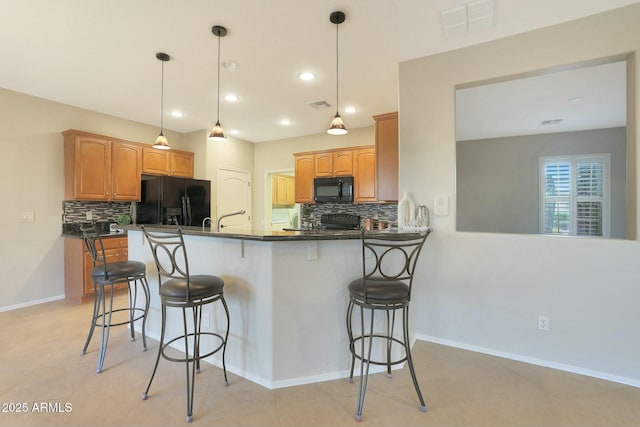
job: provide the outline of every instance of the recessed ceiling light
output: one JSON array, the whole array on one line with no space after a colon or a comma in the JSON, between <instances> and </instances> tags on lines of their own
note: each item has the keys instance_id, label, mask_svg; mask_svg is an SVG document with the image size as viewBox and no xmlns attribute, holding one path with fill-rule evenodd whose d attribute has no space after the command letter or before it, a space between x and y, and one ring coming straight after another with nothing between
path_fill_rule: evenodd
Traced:
<instances>
[{"instance_id":1,"label":"recessed ceiling light","mask_svg":"<svg viewBox=\"0 0 640 427\"><path fill-rule=\"evenodd\" d=\"M281 125L287 126L291 124L291 121L288 119L282 119L280 122Z\"/></svg>"},{"instance_id":2,"label":"recessed ceiling light","mask_svg":"<svg viewBox=\"0 0 640 427\"><path fill-rule=\"evenodd\" d=\"M224 99L227 101L232 102L237 102L239 98L235 95L233 94L227 94Z\"/></svg>"},{"instance_id":3,"label":"recessed ceiling light","mask_svg":"<svg viewBox=\"0 0 640 427\"><path fill-rule=\"evenodd\" d=\"M345 107L344 112L349 114L354 113L356 112L356 108L352 106L347 106L349 107Z\"/></svg>"},{"instance_id":4,"label":"recessed ceiling light","mask_svg":"<svg viewBox=\"0 0 640 427\"><path fill-rule=\"evenodd\" d=\"M303 72L298 75L298 76L301 80L306 81L310 81L315 80L316 76L314 73L310 72Z\"/></svg>"},{"instance_id":5,"label":"recessed ceiling light","mask_svg":"<svg viewBox=\"0 0 640 427\"><path fill-rule=\"evenodd\" d=\"M178 118L180 118L184 116L184 114L180 111L175 110L171 112L171 116Z\"/></svg>"},{"instance_id":6,"label":"recessed ceiling light","mask_svg":"<svg viewBox=\"0 0 640 427\"><path fill-rule=\"evenodd\" d=\"M239 133L240 132L236 129L232 129L228 132L233 135L238 135Z\"/></svg>"}]
</instances>

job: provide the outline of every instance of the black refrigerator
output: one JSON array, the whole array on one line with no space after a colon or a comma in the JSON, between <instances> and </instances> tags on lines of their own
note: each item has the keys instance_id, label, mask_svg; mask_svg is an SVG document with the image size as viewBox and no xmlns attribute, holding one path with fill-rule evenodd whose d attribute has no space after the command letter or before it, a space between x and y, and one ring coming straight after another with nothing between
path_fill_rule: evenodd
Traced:
<instances>
[{"instance_id":1,"label":"black refrigerator","mask_svg":"<svg viewBox=\"0 0 640 427\"><path fill-rule=\"evenodd\" d=\"M201 180L166 176L142 175L141 188L141 201L136 203L136 223L141 224L161 224L191 226L201 226L204 219L210 215L211 182L207 180Z\"/></svg>"}]
</instances>

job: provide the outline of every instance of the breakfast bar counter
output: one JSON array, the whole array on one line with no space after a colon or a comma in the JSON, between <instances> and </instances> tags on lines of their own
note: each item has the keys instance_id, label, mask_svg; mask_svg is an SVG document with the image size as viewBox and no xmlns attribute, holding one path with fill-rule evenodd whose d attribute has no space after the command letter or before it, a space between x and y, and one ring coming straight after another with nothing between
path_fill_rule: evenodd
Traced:
<instances>
[{"instance_id":1,"label":"breakfast bar counter","mask_svg":"<svg viewBox=\"0 0 640 427\"><path fill-rule=\"evenodd\" d=\"M348 300L347 283L362 274L362 254L359 231L276 231L272 232L238 231L213 232L197 227L183 227L191 274L212 274L221 277L225 283L224 292L230 311L230 329L226 355L226 370L270 389L347 377L351 359L345 323ZM149 247L139 226L127 226L129 250L129 259L145 262L152 296L147 326L147 335L159 340L161 319L157 272ZM205 307L203 327L218 332L226 327L221 307ZM182 318L169 316L167 336L177 336L181 328ZM220 352L205 360L221 367ZM164 226L145 226L150 232L161 232L170 227ZM395 231L380 231L389 234Z\"/></svg>"}]
</instances>

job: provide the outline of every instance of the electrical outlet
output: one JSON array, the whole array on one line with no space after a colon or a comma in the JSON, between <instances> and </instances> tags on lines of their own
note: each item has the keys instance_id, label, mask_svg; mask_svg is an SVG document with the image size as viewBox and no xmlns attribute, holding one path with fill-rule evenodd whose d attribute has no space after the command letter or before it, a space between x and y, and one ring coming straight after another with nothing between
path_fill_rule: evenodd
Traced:
<instances>
[{"instance_id":1,"label":"electrical outlet","mask_svg":"<svg viewBox=\"0 0 640 427\"><path fill-rule=\"evenodd\" d=\"M90 221L91 220L93 219L93 215L92 211L87 211L86 214L86 220Z\"/></svg>"},{"instance_id":2,"label":"electrical outlet","mask_svg":"<svg viewBox=\"0 0 640 427\"><path fill-rule=\"evenodd\" d=\"M541 330L548 331L549 329L549 319L547 316L543 316L541 314L538 318L538 329Z\"/></svg>"},{"instance_id":3,"label":"electrical outlet","mask_svg":"<svg viewBox=\"0 0 640 427\"><path fill-rule=\"evenodd\" d=\"M210 316L209 313L202 313L202 325L207 328L210 328L211 326Z\"/></svg>"}]
</instances>

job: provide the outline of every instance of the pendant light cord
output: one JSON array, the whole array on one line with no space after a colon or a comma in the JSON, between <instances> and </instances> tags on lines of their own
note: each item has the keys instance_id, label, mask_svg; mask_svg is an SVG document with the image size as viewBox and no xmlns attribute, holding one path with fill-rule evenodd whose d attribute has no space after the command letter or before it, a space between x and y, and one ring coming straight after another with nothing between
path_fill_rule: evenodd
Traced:
<instances>
[{"instance_id":1,"label":"pendant light cord","mask_svg":"<svg viewBox=\"0 0 640 427\"><path fill-rule=\"evenodd\" d=\"M220 41L221 37L222 36L218 35L218 51L217 60L218 64L217 69L217 122L219 122L220 100L220 94L219 96L220 88L220 45L221 47Z\"/></svg>"},{"instance_id":2,"label":"pendant light cord","mask_svg":"<svg viewBox=\"0 0 640 427\"><path fill-rule=\"evenodd\" d=\"M164 89L164 60L161 60L161 134L163 134L163 109Z\"/></svg>"},{"instance_id":3,"label":"pendant light cord","mask_svg":"<svg viewBox=\"0 0 640 427\"><path fill-rule=\"evenodd\" d=\"M340 24L336 23L336 112L338 115L339 105L339 36L338 38L339 25Z\"/></svg>"}]
</instances>

